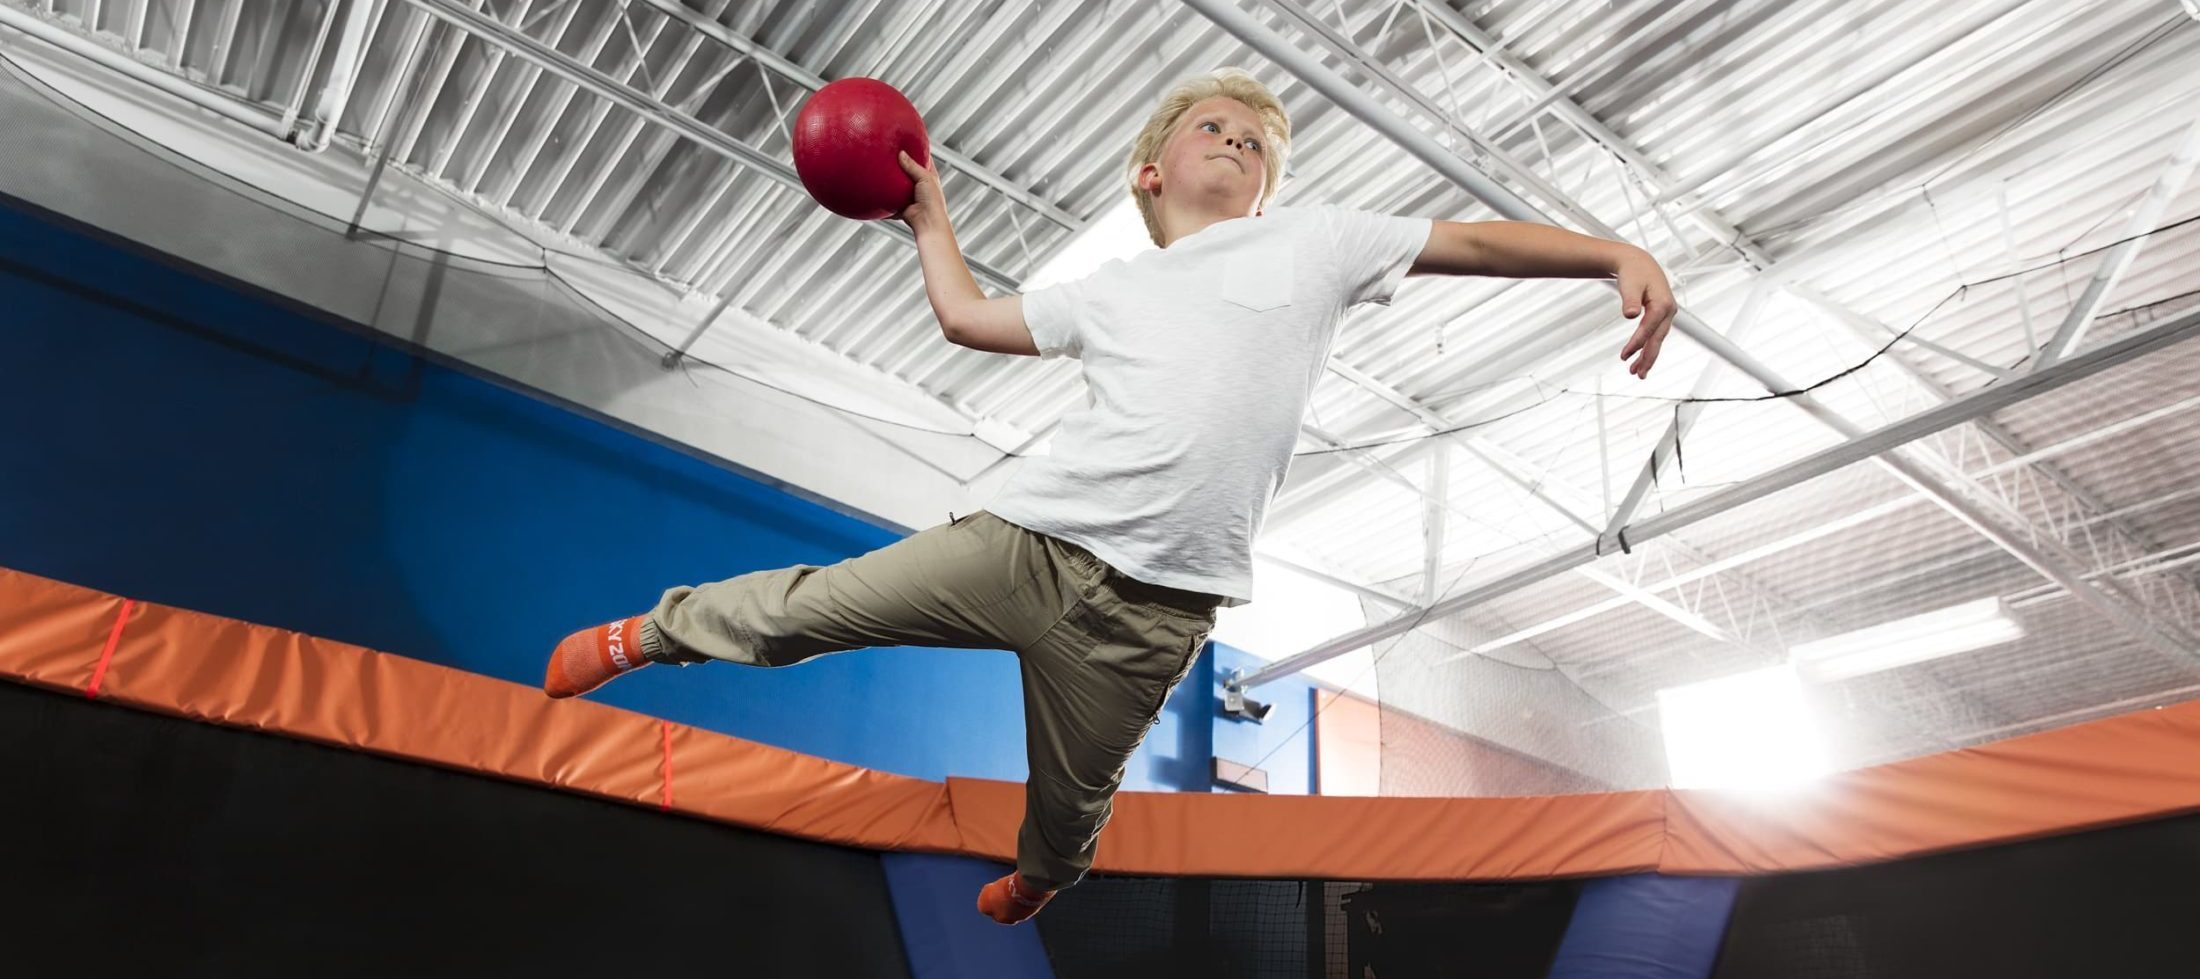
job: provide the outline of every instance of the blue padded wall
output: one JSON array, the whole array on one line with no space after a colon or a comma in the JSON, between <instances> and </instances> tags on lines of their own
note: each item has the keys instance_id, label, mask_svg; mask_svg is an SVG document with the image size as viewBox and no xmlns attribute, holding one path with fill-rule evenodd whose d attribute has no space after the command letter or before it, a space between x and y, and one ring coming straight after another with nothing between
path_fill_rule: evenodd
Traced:
<instances>
[{"instance_id":1,"label":"blue padded wall","mask_svg":"<svg viewBox=\"0 0 2200 979\"><path fill-rule=\"evenodd\" d=\"M1739 883L1732 878L1676 877L1651 874L1595 879L1585 884L1548 979L1705 979L1714 965Z\"/></svg>"}]
</instances>

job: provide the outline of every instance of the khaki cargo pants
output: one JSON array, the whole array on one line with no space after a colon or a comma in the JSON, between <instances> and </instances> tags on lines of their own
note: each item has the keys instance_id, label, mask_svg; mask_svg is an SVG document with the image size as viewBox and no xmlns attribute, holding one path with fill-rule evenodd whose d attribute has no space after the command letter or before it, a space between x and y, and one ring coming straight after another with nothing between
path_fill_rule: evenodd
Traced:
<instances>
[{"instance_id":1,"label":"khaki cargo pants","mask_svg":"<svg viewBox=\"0 0 2200 979\"><path fill-rule=\"evenodd\" d=\"M650 616L666 656L698 662L704 658L762 667L788 667L823 654L868 647L910 646L1012 650L1020 660L1029 766L1025 813L1018 840L1017 870L1039 886L1058 889L1076 884L1090 868L1128 759L1154 725L1171 690L1186 675L1214 624L1219 597L1155 586L1125 577L1082 547L1020 527L981 510L829 567L802 565L747 574L718 583L669 589Z\"/></svg>"}]
</instances>

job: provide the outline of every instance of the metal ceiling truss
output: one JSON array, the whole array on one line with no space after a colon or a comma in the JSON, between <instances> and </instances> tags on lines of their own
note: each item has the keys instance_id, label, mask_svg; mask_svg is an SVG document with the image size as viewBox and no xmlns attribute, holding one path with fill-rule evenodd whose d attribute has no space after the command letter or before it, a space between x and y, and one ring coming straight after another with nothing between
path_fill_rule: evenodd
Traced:
<instances>
[{"instance_id":1,"label":"metal ceiling truss","mask_svg":"<svg viewBox=\"0 0 2200 979\"><path fill-rule=\"evenodd\" d=\"M1229 0L1185 0L1212 21L1385 134L1507 218L1555 223L1552 218L1483 170L1487 166L1543 198L1590 233L1618 238L1612 229L1496 146L1464 131L1463 123L1361 50L1354 43L1287 0L1270 0L1293 16L1303 31L1382 86L1384 93L1421 108L1448 135L1460 135L1476 151L1472 159L1441 144L1260 23ZM2195 655L2194 642L2177 624L2158 621L2110 578L2089 584L2079 569L2079 559L2058 539L2042 533L2005 502L1963 479L1961 472L1930 456L1915 459L1891 451L1875 460L1964 522L2131 633L2144 644L2173 659ZM1717 357L1775 392L1798 389L1684 311L1676 319L1676 329L1710 348ZM1805 393L1784 400L1851 440L1863 434L1863 428ZM1373 626L1323 644L1316 649L1355 648L1382 626ZM1565 99L1549 88L1521 116L1534 129L1532 115ZM1278 663L1243 679L1248 684L1284 675ZM1998 11L1967 28L1973 30L2008 11ZM1657 199L1670 200L1680 195L1669 187ZM1507 80L1519 77L1514 71L1496 69ZM1546 150L1544 160L1556 164L1557 157Z\"/></svg>"},{"instance_id":2,"label":"metal ceiling truss","mask_svg":"<svg viewBox=\"0 0 2200 979\"><path fill-rule=\"evenodd\" d=\"M1370 376L1333 359L1330 369L1420 422L1437 445L1429 487L1424 490L1430 511L1440 514L1450 509L1441 477L1449 472L1449 449L1455 446L1593 539L1603 530L1580 513L1589 497L1585 490L1561 483L1547 473L1531 472L1511 451L1489 439L1452 432L1457 423ZM1745 586L1754 599L1743 616L1728 615L1728 626L1714 624L1696 609L1678 605L1592 567L1580 567L1573 572L1717 642L1741 645L1768 652L1774 647L1754 644L1751 628L1759 623L1757 612L1765 613L1765 622L1777 627L1769 612L1775 607L1793 607L1793 602L1767 596L1763 587L1749 581ZM1441 537L1429 535L1423 589L1435 600L1435 570L1441 566Z\"/></svg>"},{"instance_id":3,"label":"metal ceiling truss","mask_svg":"<svg viewBox=\"0 0 2200 979\"><path fill-rule=\"evenodd\" d=\"M1348 39L1359 32L1347 23L1344 36L1293 0L1273 0L1273 5L1290 13L1313 36L1346 62L1371 71L1397 93L1456 130L1459 118L1402 80L1431 58L1446 66L1442 76L1450 106L1462 103L1456 83L1440 52L1448 41L1467 47L1463 63L1495 76L1486 90L1512 97L1480 99L1484 119L1501 108L1511 114L1493 128L1489 142L1500 143L1526 126L1536 135L1537 158L1552 181L1563 181L1564 169L1540 126L1570 130L1581 144L1603 149L1632 172L1631 183L1647 188L1653 212L1696 185L1684 186L1649 161L1646 156L1450 7L1421 0L1397 0L1383 16L1386 24L1408 6L1421 21L1420 42L1392 71ZM1699 405L1683 405L1617 510L1609 514L1604 532L1615 535L1628 522L1700 410ZM2124 238L2151 228L2188 173L2200 148L2200 122L2196 125L2131 219ZM1761 272L1776 265L1765 250L1708 204L1689 208L1682 216ZM2073 309L2059 337L2090 321L2094 306L2144 242L2143 238L2120 245L2103 264L2078 308ZM1759 278L1727 338L1734 341L1757 322L1757 307L1769 294L1765 287L1790 288L1789 282ZM1886 78L1915 66L1916 59L1890 67L1829 97L1828 104L1846 104ZM1973 12L1959 31L1967 36L2009 13L2016 4L2005 3ZM1847 325L1875 321L1811 290L1809 297ZM1895 361L1945 401L1950 394L1904 356ZM2019 455L2029 450L1987 418L1975 422ZM2096 511L2103 508L2065 475L2049 470L2052 479ZM1727 365L1716 362L1706 367L1696 389L1699 397ZM1761 139L1752 150L1730 154L1738 162L1789 133ZM1642 227L1641 216L1629 198L1630 214L1614 225ZM1661 213L1657 225L1671 230L1672 217ZM1592 67L1576 68L1575 77L1588 77ZM1870 337L1872 347L1884 342L1884 337ZM1575 206L1563 206L1564 214L1581 210Z\"/></svg>"},{"instance_id":4,"label":"metal ceiling truss","mask_svg":"<svg viewBox=\"0 0 2200 979\"><path fill-rule=\"evenodd\" d=\"M2043 394L2115 366L2200 335L2200 309L2190 310L2078 354L2047 370L2029 373L2009 382L1966 395L1751 478L1741 484L1633 523L1629 540L1644 543L1858 462L1877 459L1889 450ZM1470 587L1425 609L1346 634L1269 665L1243 679L1247 686L1299 672L1307 667L1415 628L1417 623L1464 611L1605 557L1598 547L1583 545ZM1885 508L1913 505L1925 497L1905 497L1843 519L1861 519L1880 516ZM1837 525L1825 525L1805 533L1818 533Z\"/></svg>"},{"instance_id":5,"label":"metal ceiling truss","mask_svg":"<svg viewBox=\"0 0 2200 979\"><path fill-rule=\"evenodd\" d=\"M1575 566L1569 570L1615 593L1616 597L1543 624L1512 631L1434 660L1431 666L1516 645L1628 604L1639 605L1713 641L1768 659L1783 655L1791 635L1817 639L1835 632L1817 612L1742 570L1747 561L1721 560L1675 535L1666 536L1663 547L1616 555L1599 564ZM1546 472L1530 472L1524 461L1484 438L1466 438L1462 447L1497 473L1594 539L1600 528L1581 515L1592 503L1587 491L1562 483ZM1421 599L1412 612L1436 601L1436 572L1441 559L1440 530L1428 540ZM1642 666L1626 656L1594 664L1573 664L1569 674L1575 683L1584 685L1623 668ZM1915 714L1878 709L1883 705L1866 705L1883 725L1902 727L1916 737L1939 741L1939 735L1920 724ZM1434 475L1448 471L1447 457L1458 435L1438 440L1429 493L1442 493L1442 481ZM1983 715L1987 711L1967 693L1952 690L1947 697ZM1450 509L1431 498L1425 512L1439 516ZM1682 556L1695 565L1686 569L1675 566L1674 557ZM1662 570L1662 578L1651 584L1651 571ZM1233 674L1232 681L1242 685L1246 682Z\"/></svg>"}]
</instances>

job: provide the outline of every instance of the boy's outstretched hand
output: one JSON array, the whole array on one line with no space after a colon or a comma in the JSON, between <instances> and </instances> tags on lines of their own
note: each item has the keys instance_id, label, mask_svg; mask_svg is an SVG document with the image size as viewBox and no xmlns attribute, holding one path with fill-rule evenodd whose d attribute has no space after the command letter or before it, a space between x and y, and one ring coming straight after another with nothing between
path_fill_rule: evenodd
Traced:
<instances>
[{"instance_id":1,"label":"boy's outstretched hand","mask_svg":"<svg viewBox=\"0 0 2200 979\"><path fill-rule=\"evenodd\" d=\"M1639 378L1645 377L1654 363L1678 309L1664 271L1647 251L1635 248L1619 262L1616 272L1624 316L1630 319L1640 316L1640 322L1620 354L1621 359L1635 358L1629 369L1630 373Z\"/></svg>"},{"instance_id":2,"label":"boy's outstretched hand","mask_svg":"<svg viewBox=\"0 0 2200 979\"><path fill-rule=\"evenodd\" d=\"M906 151L897 151L899 164L903 170L916 184L913 202L895 216L910 226L912 233L923 234L935 226L943 226L947 223L944 196L938 176L932 166L919 166Z\"/></svg>"}]
</instances>

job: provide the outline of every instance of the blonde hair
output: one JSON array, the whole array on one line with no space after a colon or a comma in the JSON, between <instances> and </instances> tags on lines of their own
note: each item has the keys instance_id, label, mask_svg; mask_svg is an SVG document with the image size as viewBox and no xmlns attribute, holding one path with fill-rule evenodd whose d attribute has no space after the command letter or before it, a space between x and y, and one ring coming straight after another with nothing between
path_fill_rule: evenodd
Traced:
<instances>
[{"instance_id":1,"label":"blonde hair","mask_svg":"<svg viewBox=\"0 0 2200 979\"><path fill-rule=\"evenodd\" d=\"M1259 205L1264 208L1279 192L1290 147L1291 124L1285 108L1272 92L1248 72L1237 67L1227 67L1185 79L1167 93L1136 138L1128 160L1127 176L1132 194L1155 245L1166 247L1152 194L1137 185L1137 174L1144 165L1158 162L1165 143L1194 104L1218 96L1233 98L1251 109L1260 120L1267 139L1262 156L1264 179Z\"/></svg>"}]
</instances>

